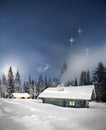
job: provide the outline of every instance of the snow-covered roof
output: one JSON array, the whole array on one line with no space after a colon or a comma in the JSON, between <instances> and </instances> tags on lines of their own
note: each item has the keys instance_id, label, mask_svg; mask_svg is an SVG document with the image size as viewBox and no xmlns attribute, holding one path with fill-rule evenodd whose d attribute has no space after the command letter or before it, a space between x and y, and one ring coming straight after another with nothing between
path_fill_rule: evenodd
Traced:
<instances>
[{"instance_id":1,"label":"snow-covered roof","mask_svg":"<svg viewBox=\"0 0 106 130\"><path fill-rule=\"evenodd\" d=\"M11 94L15 97L29 97L31 96L27 93L13 93Z\"/></svg>"},{"instance_id":2,"label":"snow-covered roof","mask_svg":"<svg viewBox=\"0 0 106 130\"><path fill-rule=\"evenodd\" d=\"M94 85L89 85L87 86L80 86L68 87L64 87L64 90L62 91L58 91L58 89L56 88L48 88L42 92L39 96L39 98L55 98L70 99L77 99L90 100L91 98L92 93L94 89Z\"/></svg>"}]
</instances>

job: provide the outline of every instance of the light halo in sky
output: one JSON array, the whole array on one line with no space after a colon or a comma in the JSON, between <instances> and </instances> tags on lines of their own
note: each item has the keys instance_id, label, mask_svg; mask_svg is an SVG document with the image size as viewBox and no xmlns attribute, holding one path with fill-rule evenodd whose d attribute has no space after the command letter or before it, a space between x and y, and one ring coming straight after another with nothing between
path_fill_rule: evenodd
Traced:
<instances>
[{"instance_id":1,"label":"light halo in sky","mask_svg":"<svg viewBox=\"0 0 106 130\"><path fill-rule=\"evenodd\" d=\"M17 71L17 70L16 66L12 65L6 65L5 67L4 65L3 72L4 74L7 78L10 66L12 67L13 76L14 75L15 75Z\"/></svg>"}]
</instances>

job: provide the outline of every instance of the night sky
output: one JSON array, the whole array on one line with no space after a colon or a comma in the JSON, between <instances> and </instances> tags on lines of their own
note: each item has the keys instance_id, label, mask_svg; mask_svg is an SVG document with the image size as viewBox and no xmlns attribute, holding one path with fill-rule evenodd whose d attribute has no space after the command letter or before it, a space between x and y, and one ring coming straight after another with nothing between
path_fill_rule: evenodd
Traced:
<instances>
[{"instance_id":1,"label":"night sky","mask_svg":"<svg viewBox=\"0 0 106 130\"><path fill-rule=\"evenodd\" d=\"M31 74L33 79L36 80L41 74L46 75L51 77L55 77L59 75L59 72L62 65L65 61L68 65L68 70L66 74L63 79L74 78L79 75L80 71L83 69L88 69L92 70L96 66L98 62L102 62L106 65L106 0L0 0L0 72L2 75L4 66L14 66L20 71L21 77L24 80L28 79L28 75Z\"/></svg>"}]
</instances>

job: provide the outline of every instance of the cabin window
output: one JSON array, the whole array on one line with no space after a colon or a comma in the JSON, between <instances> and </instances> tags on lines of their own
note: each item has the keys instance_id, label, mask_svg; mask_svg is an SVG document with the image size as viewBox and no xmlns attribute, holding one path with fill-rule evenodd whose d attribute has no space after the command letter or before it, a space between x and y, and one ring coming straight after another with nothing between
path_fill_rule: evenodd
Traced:
<instances>
[{"instance_id":1,"label":"cabin window","mask_svg":"<svg viewBox=\"0 0 106 130\"><path fill-rule=\"evenodd\" d=\"M75 101L74 100L70 100L70 106L75 106Z\"/></svg>"},{"instance_id":2,"label":"cabin window","mask_svg":"<svg viewBox=\"0 0 106 130\"><path fill-rule=\"evenodd\" d=\"M21 97L21 99L25 99L25 97Z\"/></svg>"}]
</instances>

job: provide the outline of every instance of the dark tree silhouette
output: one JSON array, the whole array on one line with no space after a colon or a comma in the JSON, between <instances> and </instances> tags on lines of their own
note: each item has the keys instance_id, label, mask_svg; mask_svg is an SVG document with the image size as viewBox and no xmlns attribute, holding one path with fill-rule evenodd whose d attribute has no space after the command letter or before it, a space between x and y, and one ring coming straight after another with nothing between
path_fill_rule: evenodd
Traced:
<instances>
[{"instance_id":1,"label":"dark tree silhouette","mask_svg":"<svg viewBox=\"0 0 106 130\"><path fill-rule=\"evenodd\" d=\"M94 72L93 76L93 80L95 84L96 88L97 98L98 101L106 101L106 93L105 95L106 91L106 69L102 63L100 62Z\"/></svg>"}]
</instances>

